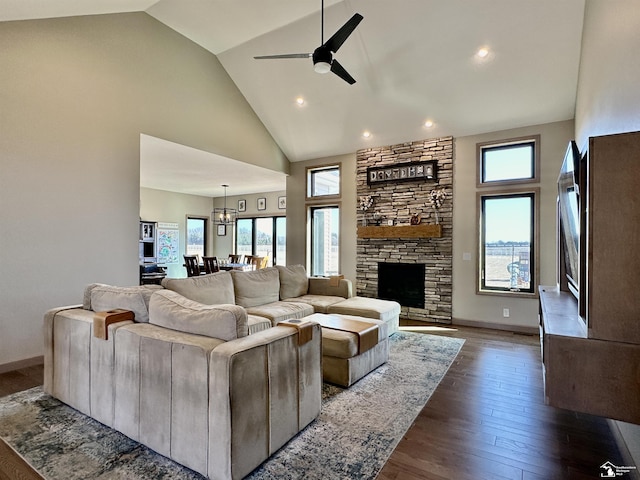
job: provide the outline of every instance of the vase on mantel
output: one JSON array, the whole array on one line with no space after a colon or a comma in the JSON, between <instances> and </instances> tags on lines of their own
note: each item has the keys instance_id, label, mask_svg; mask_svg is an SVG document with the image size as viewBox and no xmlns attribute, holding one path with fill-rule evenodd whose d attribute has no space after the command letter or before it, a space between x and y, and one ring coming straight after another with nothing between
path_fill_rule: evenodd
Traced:
<instances>
[{"instance_id":1,"label":"vase on mantel","mask_svg":"<svg viewBox=\"0 0 640 480\"><path fill-rule=\"evenodd\" d=\"M435 213L435 224L438 225L439 223L439 218L438 211L436 208Z\"/></svg>"},{"instance_id":2,"label":"vase on mantel","mask_svg":"<svg viewBox=\"0 0 640 480\"><path fill-rule=\"evenodd\" d=\"M363 215L362 224L365 228L367 226L367 222L366 213Z\"/></svg>"}]
</instances>

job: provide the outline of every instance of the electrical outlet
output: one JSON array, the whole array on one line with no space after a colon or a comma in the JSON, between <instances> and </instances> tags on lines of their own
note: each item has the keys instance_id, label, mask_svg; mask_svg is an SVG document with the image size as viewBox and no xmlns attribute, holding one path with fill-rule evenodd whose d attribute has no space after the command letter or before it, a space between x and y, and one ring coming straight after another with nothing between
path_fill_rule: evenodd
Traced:
<instances>
[{"instance_id":1,"label":"electrical outlet","mask_svg":"<svg viewBox=\"0 0 640 480\"><path fill-rule=\"evenodd\" d=\"M510 312L508 308L503 308L503 317L505 317L506 318L510 316Z\"/></svg>"}]
</instances>

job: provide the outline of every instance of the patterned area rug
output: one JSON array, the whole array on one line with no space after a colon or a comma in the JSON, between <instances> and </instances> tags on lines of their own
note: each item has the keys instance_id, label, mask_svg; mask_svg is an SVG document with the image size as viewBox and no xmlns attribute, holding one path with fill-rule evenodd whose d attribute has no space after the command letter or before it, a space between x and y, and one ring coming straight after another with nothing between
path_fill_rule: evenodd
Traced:
<instances>
[{"instance_id":1,"label":"patterned area rug","mask_svg":"<svg viewBox=\"0 0 640 480\"><path fill-rule=\"evenodd\" d=\"M324 383L322 412L316 420L246 478L253 480L268 479L371 479L375 477L442 379L464 343L461 339L407 332L398 332L390 338L390 360L347 390ZM0 436L48 480L123 479L203 479L201 475L183 467L61 403L38 387L0 399Z\"/></svg>"}]
</instances>

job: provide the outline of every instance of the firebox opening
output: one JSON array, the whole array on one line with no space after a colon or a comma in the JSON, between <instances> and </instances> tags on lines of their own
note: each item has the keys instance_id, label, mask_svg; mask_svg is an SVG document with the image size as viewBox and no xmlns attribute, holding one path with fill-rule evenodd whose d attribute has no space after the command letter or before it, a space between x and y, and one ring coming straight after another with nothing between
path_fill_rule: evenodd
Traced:
<instances>
[{"instance_id":1,"label":"firebox opening","mask_svg":"<svg viewBox=\"0 0 640 480\"><path fill-rule=\"evenodd\" d=\"M381 299L396 301L406 307L411 307L424 309L425 305L425 264L394 263L378 262L378 297Z\"/></svg>"}]
</instances>

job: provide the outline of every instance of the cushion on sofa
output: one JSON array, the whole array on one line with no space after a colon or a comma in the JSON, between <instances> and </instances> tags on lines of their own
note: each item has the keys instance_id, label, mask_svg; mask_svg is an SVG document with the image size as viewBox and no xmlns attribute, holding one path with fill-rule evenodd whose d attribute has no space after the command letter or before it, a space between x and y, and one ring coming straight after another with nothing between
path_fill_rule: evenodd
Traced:
<instances>
[{"instance_id":1,"label":"cushion on sofa","mask_svg":"<svg viewBox=\"0 0 640 480\"><path fill-rule=\"evenodd\" d=\"M136 322L149 322L149 303L151 295L155 291L160 291L163 289L150 289L143 286L124 287L105 285L96 285L94 284L90 291L90 309L97 312L115 309L123 309L133 311Z\"/></svg>"},{"instance_id":2,"label":"cushion on sofa","mask_svg":"<svg viewBox=\"0 0 640 480\"><path fill-rule=\"evenodd\" d=\"M271 320L265 317L249 314L248 315L249 336L262 330L266 330L272 327Z\"/></svg>"},{"instance_id":3,"label":"cushion on sofa","mask_svg":"<svg viewBox=\"0 0 640 480\"><path fill-rule=\"evenodd\" d=\"M273 326L276 326L280 321L291 319L300 319L313 314L314 310L312 306L301 302L289 302L279 301L247 308L249 315L254 315L264 317L270 320Z\"/></svg>"},{"instance_id":4,"label":"cushion on sofa","mask_svg":"<svg viewBox=\"0 0 640 480\"><path fill-rule=\"evenodd\" d=\"M314 313L327 313L329 307L340 302L345 300L345 298L340 296L335 296L315 295L307 294L299 297L291 298L284 298L283 301L288 302L298 302L307 304L311 305L314 309Z\"/></svg>"},{"instance_id":5,"label":"cushion on sofa","mask_svg":"<svg viewBox=\"0 0 640 480\"><path fill-rule=\"evenodd\" d=\"M187 298L200 303L208 305L223 304L234 304L235 302L233 281L229 272L219 272L211 274L196 277L180 278L166 278L162 280L162 286L168 289L176 292Z\"/></svg>"},{"instance_id":6,"label":"cushion on sofa","mask_svg":"<svg viewBox=\"0 0 640 480\"><path fill-rule=\"evenodd\" d=\"M235 293L235 303L246 308L275 302L279 300L280 286L278 269L274 267L247 272L235 271L231 271Z\"/></svg>"},{"instance_id":7,"label":"cushion on sofa","mask_svg":"<svg viewBox=\"0 0 640 480\"><path fill-rule=\"evenodd\" d=\"M279 272L280 282L280 298L285 299L307 295L309 282L305 267L302 265L293 265L291 266L276 266Z\"/></svg>"},{"instance_id":8,"label":"cushion on sofa","mask_svg":"<svg viewBox=\"0 0 640 480\"><path fill-rule=\"evenodd\" d=\"M242 307L230 304L222 305L206 305L189 299L172 290L164 290L155 292L151 298L149 314L149 323L175 330L217 338L227 341L246 336L249 332L247 313Z\"/></svg>"}]
</instances>

